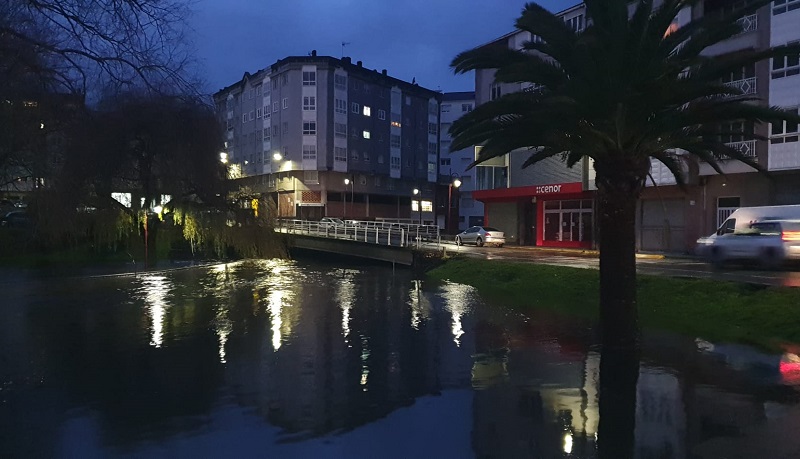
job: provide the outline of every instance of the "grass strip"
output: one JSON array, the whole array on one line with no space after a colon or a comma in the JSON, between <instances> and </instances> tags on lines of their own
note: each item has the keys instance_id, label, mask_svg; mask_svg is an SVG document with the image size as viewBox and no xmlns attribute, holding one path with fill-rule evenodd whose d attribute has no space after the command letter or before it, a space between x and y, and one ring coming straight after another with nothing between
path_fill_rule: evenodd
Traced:
<instances>
[{"instance_id":1,"label":"grass strip","mask_svg":"<svg viewBox=\"0 0 800 459\"><path fill-rule=\"evenodd\" d=\"M691 337L698 337L715 342L730 342L754 345L763 349L776 350L800 344L800 289L784 287L766 287L740 283L638 275L638 304L641 327L673 331ZM453 258L427 273L430 278L472 285L487 299L502 302L516 309L542 308L582 317L597 318L599 309L599 274L598 270L501 261Z\"/></svg>"}]
</instances>

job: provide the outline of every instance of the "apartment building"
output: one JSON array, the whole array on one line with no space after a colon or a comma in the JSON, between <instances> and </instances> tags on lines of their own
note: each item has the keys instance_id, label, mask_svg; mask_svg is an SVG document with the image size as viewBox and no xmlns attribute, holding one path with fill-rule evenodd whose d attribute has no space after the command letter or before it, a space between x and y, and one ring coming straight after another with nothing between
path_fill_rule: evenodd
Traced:
<instances>
[{"instance_id":1,"label":"apartment building","mask_svg":"<svg viewBox=\"0 0 800 459\"><path fill-rule=\"evenodd\" d=\"M241 188L271 197L276 201L279 217L311 219L333 216L349 219L372 219L376 218L409 219L430 223L435 221L433 204L438 175L438 162L440 93L389 76L386 71L371 70L347 57L340 59L317 55L313 50L309 56L286 57L252 74L246 72L241 80L217 92L214 98L221 121L226 128L225 150L221 159L228 162L231 174Z\"/></svg>"},{"instance_id":2,"label":"apartment building","mask_svg":"<svg viewBox=\"0 0 800 459\"><path fill-rule=\"evenodd\" d=\"M449 130L453 122L473 110L475 103L475 92L450 92L443 94L440 112L441 131L440 138L440 157L439 162L440 182L447 187L447 204L440 214L440 221L439 226L451 233L459 232L471 226L482 225L484 216L483 204L473 198L472 194L475 189L474 173L476 169L467 170L468 166L474 161L474 148L468 148L456 151L450 150L451 140Z\"/></svg>"},{"instance_id":3,"label":"apartment building","mask_svg":"<svg viewBox=\"0 0 800 459\"><path fill-rule=\"evenodd\" d=\"M800 203L800 145L797 125L784 123L773 125L763 123L744 127L769 140L747 140L730 135L726 143L755 159L771 173L770 178L737 161L727 161L722 164L723 176L705 163L687 157L688 187L681 189L668 169L656 161L652 162L651 177L642 195L637 216L637 245L640 250L653 251L692 252L698 237L709 234L735 209L742 206ZM472 195L484 204L486 224L499 227L520 244L572 247L591 247L594 243L594 172L589 161L570 169L556 159L548 160L524 170L518 166L527 158L527 152L513 152L476 167L476 190ZM759 50L800 40L800 0L777 0L753 14L740 19L744 31L738 35L705 51L710 56L722 56L748 49ZM797 56L763 62L734 72L723 79L723 83L741 89L745 96L756 96L764 103L796 110L800 102L800 67ZM522 84L500 84L494 81L493 70L476 71L476 103L480 104L510 92L534 89ZM742 1L706 0L682 11L677 18L679 26L706 15L723 14L741 6ZM585 5L579 4L556 14L577 31L583 30L587 23ZM532 38L527 32L515 31L482 46L518 49Z\"/></svg>"}]
</instances>

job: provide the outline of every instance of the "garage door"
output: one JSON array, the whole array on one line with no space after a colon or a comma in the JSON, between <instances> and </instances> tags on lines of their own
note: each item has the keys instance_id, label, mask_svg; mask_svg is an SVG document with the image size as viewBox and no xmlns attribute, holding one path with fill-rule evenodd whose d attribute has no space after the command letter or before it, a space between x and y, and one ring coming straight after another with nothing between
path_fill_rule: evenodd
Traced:
<instances>
[{"instance_id":1,"label":"garage door","mask_svg":"<svg viewBox=\"0 0 800 459\"><path fill-rule=\"evenodd\" d=\"M685 246L685 199L680 199L646 200L641 201L640 250L666 252L685 252L687 248Z\"/></svg>"}]
</instances>

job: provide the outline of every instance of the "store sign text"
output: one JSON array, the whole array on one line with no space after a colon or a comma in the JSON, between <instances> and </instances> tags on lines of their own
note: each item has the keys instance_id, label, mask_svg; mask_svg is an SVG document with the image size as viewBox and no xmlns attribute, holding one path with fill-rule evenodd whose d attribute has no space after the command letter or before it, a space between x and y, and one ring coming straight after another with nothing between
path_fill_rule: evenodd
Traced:
<instances>
[{"instance_id":1,"label":"store sign text","mask_svg":"<svg viewBox=\"0 0 800 459\"><path fill-rule=\"evenodd\" d=\"M544 185L542 186L537 186L535 190L536 194L547 194L560 193L561 191L562 186L560 185Z\"/></svg>"}]
</instances>

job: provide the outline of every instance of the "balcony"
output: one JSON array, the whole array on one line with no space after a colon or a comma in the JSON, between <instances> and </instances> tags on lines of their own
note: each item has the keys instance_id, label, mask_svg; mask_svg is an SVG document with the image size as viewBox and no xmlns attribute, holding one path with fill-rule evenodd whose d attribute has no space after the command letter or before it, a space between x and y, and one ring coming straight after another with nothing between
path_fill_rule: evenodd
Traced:
<instances>
[{"instance_id":1,"label":"balcony","mask_svg":"<svg viewBox=\"0 0 800 459\"><path fill-rule=\"evenodd\" d=\"M722 83L728 87L737 89L741 91L741 95L756 94L757 90L757 79L758 78L754 77L738 80L727 82ZM739 95L731 95L730 97L735 97Z\"/></svg>"},{"instance_id":2,"label":"balcony","mask_svg":"<svg viewBox=\"0 0 800 459\"><path fill-rule=\"evenodd\" d=\"M736 22L743 28L740 34L742 34L758 30L758 14L752 14L738 19Z\"/></svg>"},{"instance_id":3,"label":"balcony","mask_svg":"<svg viewBox=\"0 0 800 459\"><path fill-rule=\"evenodd\" d=\"M737 150L745 156L753 158L757 157L756 156L756 140L746 140L748 141L743 141L727 143L725 145L732 148Z\"/></svg>"}]
</instances>

